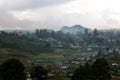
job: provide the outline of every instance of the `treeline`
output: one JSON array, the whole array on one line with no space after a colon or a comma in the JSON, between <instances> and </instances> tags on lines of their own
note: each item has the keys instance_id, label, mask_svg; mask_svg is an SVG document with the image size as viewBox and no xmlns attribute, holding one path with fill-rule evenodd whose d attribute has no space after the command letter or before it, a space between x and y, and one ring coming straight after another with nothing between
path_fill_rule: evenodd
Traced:
<instances>
[{"instance_id":1,"label":"treeline","mask_svg":"<svg viewBox=\"0 0 120 80\"><path fill-rule=\"evenodd\" d=\"M70 44L75 45L79 45L84 46L94 44L102 46L104 45L109 46L115 47L119 47L120 41L120 32L106 31L100 31L96 29L95 29L91 31L90 31L87 29L84 30L84 33L79 32L76 34L65 33L61 31L56 31L44 29L35 29L37 30L33 33L29 34L18 35L17 33L13 32L7 32L1 31L0 34L0 48L8 48L24 51L33 52L31 53L42 52L49 52L54 51L53 46L51 49L51 44L54 42L46 41L46 40L50 38L54 39L55 41L56 39L56 43L53 45L56 47L55 45L59 42L63 45L64 48L69 48Z\"/></svg>"},{"instance_id":2,"label":"treeline","mask_svg":"<svg viewBox=\"0 0 120 80\"><path fill-rule=\"evenodd\" d=\"M80 67L73 72L73 75L68 75L68 73L61 69L57 66L55 65L53 66L49 64L49 65L43 67L39 65L28 65L27 67L23 67L25 66L17 59L9 59L3 62L0 66L0 80L25 80L26 78L29 79L27 78L34 80L111 80L110 67L106 59L102 58L100 59L98 59L91 65L87 63L84 65L80 65ZM52 74L49 74L50 73Z\"/></svg>"},{"instance_id":3,"label":"treeline","mask_svg":"<svg viewBox=\"0 0 120 80\"><path fill-rule=\"evenodd\" d=\"M45 39L49 38L53 38L57 40L58 41L66 42L68 43L72 43L76 40L74 40L74 35L73 35L69 33L65 33L61 31L57 31L44 29L36 29L35 34L36 37L37 35L37 38Z\"/></svg>"},{"instance_id":4,"label":"treeline","mask_svg":"<svg viewBox=\"0 0 120 80\"><path fill-rule=\"evenodd\" d=\"M37 53L42 52L48 52L53 50L49 47L51 46L47 46L50 44L49 43L42 41L39 40L33 37L31 37L27 35L21 35L21 36L16 33L12 32L3 32L3 30L0 34L0 48L8 48L16 50L25 51L33 53L39 52Z\"/></svg>"},{"instance_id":5,"label":"treeline","mask_svg":"<svg viewBox=\"0 0 120 80\"><path fill-rule=\"evenodd\" d=\"M67 44L68 42L68 44L70 43L75 44L73 43L78 43L82 45L85 43L89 44L87 45L95 43L99 45L106 45L113 46L111 45L115 46L119 44L120 44L120 32L118 31L112 31L114 30L110 31L109 30L107 31L108 30L104 31L95 29L94 30L90 30L86 29L83 31L85 33L79 32L75 33L77 34L72 34L69 32L70 33L65 33L61 31L56 31L44 29L36 29L35 33L34 33L37 38L46 39L50 37L55 39L59 41L65 42Z\"/></svg>"}]
</instances>

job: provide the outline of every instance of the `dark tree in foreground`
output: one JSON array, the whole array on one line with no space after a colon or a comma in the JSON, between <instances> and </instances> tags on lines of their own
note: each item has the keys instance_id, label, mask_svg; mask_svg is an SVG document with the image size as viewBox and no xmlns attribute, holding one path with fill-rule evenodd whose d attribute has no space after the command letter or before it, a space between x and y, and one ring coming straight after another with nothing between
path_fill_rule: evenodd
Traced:
<instances>
[{"instance_id":1,"label":"dark tree in foreground","mask_svg":"<svg viewBox=\"0 0 120 80\"><path fill-rule=\"evenodd\" d=\"M9 59L7 60L0 65L0 75L2 79L3 80L25 80L24 66L18 59Z\"/></svg>"},{"instance_id":2,"label":"dark tree in foreground","mask_svg":"<svg viewBox=\"0 0 120 80\"><path fill-rule=\"evenodd\" d=\"M106 59L102 58L100 58L96 60L92 65L86 64L84 66L80 66L74 73L72 79L73 80L111 80L111 76L109 72L110 68L110 67Z\"/></svg>"},{"instance_id":3,"label":"dark tree in foreground","mask_svg":"<svg viewBox=\"0 0 120 80\"><path fill-rule=\"evenodd\" d=\"M86 63L85 66L81 66L80 64L80 66L74 73L73 78L72 76L72 80L95 80L97 79L93 76L92 71L91 65L90 65Z\"/></svg>"},{"instance_id":4,"label":"dark tree in foreground","mask_svg":"<svg viewBox=\"0 0 120 80\"><path fill-rule=\"evenodd\" d=\"M110 67L106 59L102 58L101 59L97 59L93 64L92 66L93 70L93 73L95 77L99 80L111 80L111 76L109 72L110 68Z\"/></svg>"},{"instance_id":5,"label":"dark tree in foreground","mask_svg":"<svg viewBox=\"0 0 120 80\"><path fill-rule=\"evenodd\" d=\"M44 67L37 65L39 66L34 66L31 71L31 77L36 79L39 80L46 80L47 76L47 71Z\"/></svg>"}]
</instances>

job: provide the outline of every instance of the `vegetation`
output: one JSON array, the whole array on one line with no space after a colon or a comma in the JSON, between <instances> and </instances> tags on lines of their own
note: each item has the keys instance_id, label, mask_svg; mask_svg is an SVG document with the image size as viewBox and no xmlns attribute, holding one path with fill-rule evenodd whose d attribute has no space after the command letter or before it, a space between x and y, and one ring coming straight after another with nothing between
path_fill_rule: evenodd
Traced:
<instances>
[{"instance_id":1,"label":"vegetation","mask_svg":"<svg viewBox=\"0 0 120 80\"><path fill-rule=\"evenodd\" d=\"M87 64L83 65L85 66L81 65L80 66L77 70L76 68L76 72L75 70L74 74L72 78L72 80L96 80L95 75L94 77L91 65Z\"/></svg>"},{"instance_id":2,"label":"vegetation","mask_svg":"<svg viewBox=\"0 0 120 80\"><path fill-rule=\"evenodd\" d=\"M102 58L100 59L98 59L91 65L87 63L84 65L80 65L78 69L75 70L73 76L72 75L72 80L111 80L112 77L111 77L109 65L106 59ZM67 77L67 74L64 70L60 69L57 65L53 65L55 66L49 64L45 67L43 67L39 65L35 65L31 67L30 71L30 75L29 77L33 79L42 80L52 79L53 80L68 80L71 78ZM0 65L0 77L2 80L6 80L10 79L15 80L25 80L26 76L25 78L25 68L23 64L17 59L9 59L7 60ZM53 74L53 76L48 76L48 72L49 73Z\"/></svg>"},{"instance_id":3,"label":"vegetation","mask_svg":"<svg viewBox=\"0 0 120 80\"><path fill-rule=\"evenodd\" d=\"M39 65L35 66L33 66L31 70L31 78L33 79L42 80L46 80L47 78L47 73L48 73L46 69L43 67Z\"/></svg>"},{"instance_id":4,"label":"vegetation","mask_svg":"<svg viewBox=\"0 0 120 80\"><path fill-rule=\"evenodd\" d=\"M0 55L1 65L3 65L3 61L10 58L16 58L21 60L25 67L25 68L24 72L29 71L31 72L31 78L36 78L46 80L47 78L49 79L58 80L68 80L72 78L74 80L79 80L77 79L84 80L109 80L111 79L111 75L118 76L120 75L119 67L120 55L119 56L120 50L119 46L120 44L120 35L119 37L120 32L111 32L107 31L105 32L94 29L93 31L89 31L87 28L83 34L79 32L75 34L65 33L61 31L57 31L42 29L37 29L34 33L26 34L28 33L24 33L21 35L17 33L19 32L7 32L1 31L0 34ZM46 75L49 73L54 73L54 77L50 77ZM62 67L67 65L67 69L62 69ZM52 67L54 63L56 66ZM86 62L90 64L85 64ZM49 65L45 66L47 64L51 64ZM72 76L73 72L75 74ZM108 61L108 62L105 60L107 59ZM30 65L34 64L34 66ZM1 70L2 72L2 68L1 66ZM28 66L30 69L28 70ZM1 73L1 77L3 73ZM103 58L107 58L106 59L103 59ZM4 67L3 70L5 70Z\"/></svg>"},{"instance_id":5,"label":"vegetation","mask_svg":"<svg viewBox=\"0 0 120 80\"><path fill-rule=\"evenodd\" d=\"M102 58L101 59L97 59L93 64L92 66L93 70L93 75L99 80L111 80L110 68L109 64L106 59Z\"/></svg>"},{"instance_id":6,"label":"vegetation","mask_svg":"<svg viewBox=\"0 0 120 80\"><path fill-rule=\"evenodd\" d=\"M107 59L102 58L101 59L97 59L92 65L86 64L84 66L80 65L80 67L75 71L73 76L72 79L73 80L111 80L110 67L107 61L105 60Z\"/></svg>"},{"instance_id":7,"label":"vegetation","mask_svg":"<svg viewBox=\"0 0 120 80\"><path fill-rule=\"evenodd\" d=\"M20 36L16 33L12 33L2 32L0 34L0 48L8 48L21 51L33 53L40 52L45 52L52 51L52 49L50 49L47 42L42 41L38 40L33 37L31 37L24 35Z\"/></svg>"},{"instance_id":8,"label":"vegetation","mask_svg":"<svg viewBox=\"0 0 120 80\"><path fill-rule=\"evenodd\" d=\"M9 59L7 60L0 65L0 76L1 80L10 80L8 79L15 80L25 80L24 66L18 59Z\"/></svg>"}]
</instances>

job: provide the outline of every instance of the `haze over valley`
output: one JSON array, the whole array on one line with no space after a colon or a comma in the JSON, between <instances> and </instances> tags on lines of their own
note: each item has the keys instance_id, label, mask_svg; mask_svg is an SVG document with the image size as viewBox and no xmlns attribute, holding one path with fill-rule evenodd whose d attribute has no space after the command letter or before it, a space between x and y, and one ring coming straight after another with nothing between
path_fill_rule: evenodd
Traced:
<instances>
[{"instance_id":1,"label":"haze over valley","mask_svg":"<svg viewBox=\"0 0 120 80\"><path fill-rule=\"evenodd\" d=\"M120 4L120 0L0 0L0 80L9 80L7 79L14 80L120 80Z\"/></svg>"}]
</instances>

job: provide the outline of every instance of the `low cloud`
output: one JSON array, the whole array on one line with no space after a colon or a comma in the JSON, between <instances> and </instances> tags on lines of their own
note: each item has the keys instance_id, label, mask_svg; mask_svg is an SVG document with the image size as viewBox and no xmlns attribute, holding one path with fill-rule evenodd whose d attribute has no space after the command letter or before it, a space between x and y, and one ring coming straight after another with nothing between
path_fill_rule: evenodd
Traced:
<instances>
[{"instance_id":1,"label":"low cloud","mask_svg":"<svg viewBox=\"0 0 120 80\"><path fill-rule=\"evenodd\" d=\"M73 0L3 0L1 2L0 1L1 5L10 7L11 9L16 10L22 10L33 9L43 7L49 6L56 5L64 4L69 2Z\"/></svg>"},{"instance_id":2,"label":"low cloud","mask_svg":"<svg viewBox=\"0 0 120 80\"><path fill-rule=\"evenodd\" d=\"M9 0L11 1L6 0L2 0L0 3L0 29L33 29L40 28L57 29L57 30L59 29L63 26L71 26L77 24L79 24L89 28L96 28L100 29L111 28L119 28L120 24L120 18L119 1L109 0Z\"/></svg>"},{"instance_id":3,"label":"low cloud","mask_svg":"<svg viewBox=\"0 0 120 80\"><path fill-rule=\"evenodd\" d=\"M1 9L0 10L0 25L1 27L0 28L3 29L17 29L30 28L28 27L33 25L31 24L34 23L28 20L20 20L13 16L9 11L10 10L7 10L3 8Z\"/></svg>"}]
</instances>

